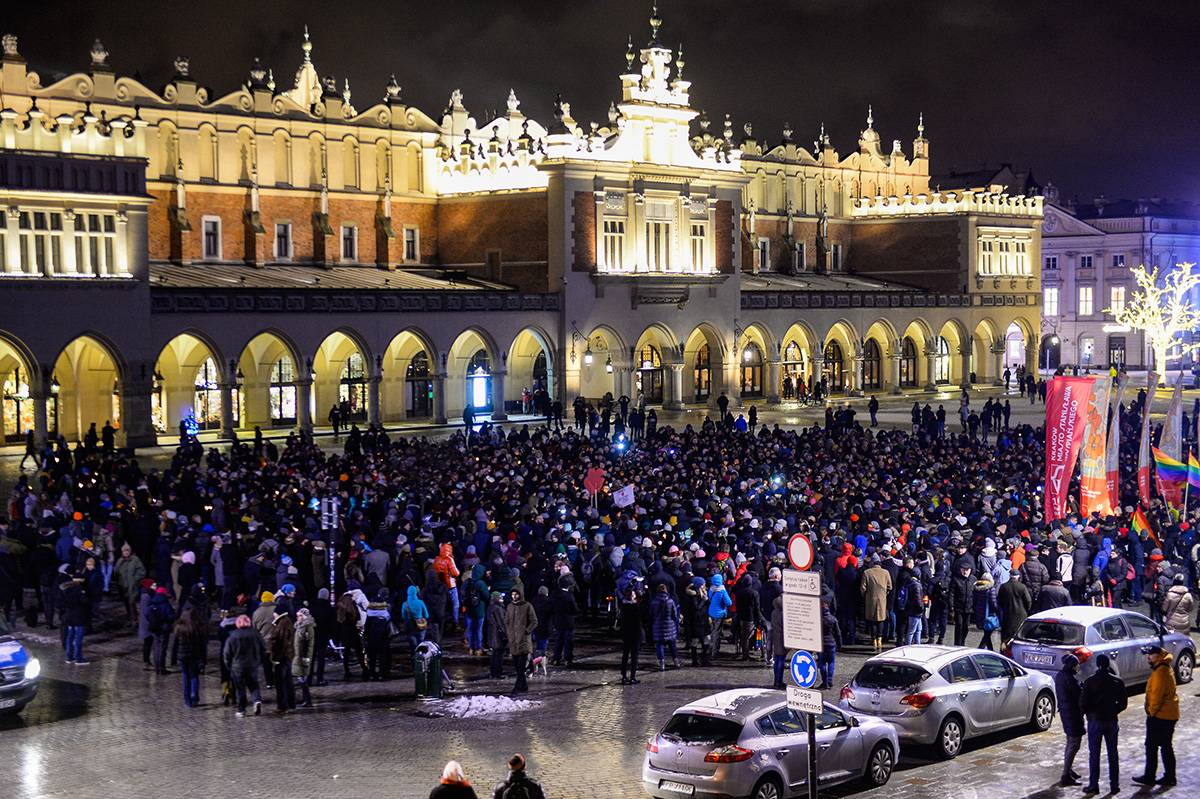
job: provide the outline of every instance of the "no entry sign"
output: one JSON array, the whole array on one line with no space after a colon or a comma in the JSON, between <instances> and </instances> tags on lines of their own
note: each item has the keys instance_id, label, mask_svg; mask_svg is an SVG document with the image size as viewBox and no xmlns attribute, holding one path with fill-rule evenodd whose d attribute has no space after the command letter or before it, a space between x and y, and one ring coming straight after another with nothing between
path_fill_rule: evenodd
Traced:
<instances>
[{"instance_id":1,"label":"no entry sign","mask_svg":"<svg viewBox=\"0 0 1200 799\"><path fill-rule=\"evenodd\" d=\"M789 561L792 567L798 570L807 571L812 565L814 557L813 546L807 537L802 534L795 534L789 540L787 550Z\"/></svg>"}]
</instances>

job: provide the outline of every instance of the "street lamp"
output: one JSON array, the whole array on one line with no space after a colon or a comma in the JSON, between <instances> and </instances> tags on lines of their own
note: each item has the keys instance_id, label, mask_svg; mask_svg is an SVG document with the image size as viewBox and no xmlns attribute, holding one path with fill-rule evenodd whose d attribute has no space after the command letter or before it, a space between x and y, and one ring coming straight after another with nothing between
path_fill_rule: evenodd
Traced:
<instances>
[{"instance_id":1,"label":"street lamp","mask_svg":"<svg viewBox=\"0 0 1200 799\"><path fill-rule=\"evenodd\" d=\"M589 366L593 363L594 357L593 352L590 346L590 341L589 341L586 349L583 356L583 360L584 364Z\"/></svg>"},{"instance_id":2,"label":"street lamp","mask_svg":"<svg viewBox=\"0 0 1200 799\"><path fill-rule=\"evenodd\" d=\"M606 359L605 367L606 373L611 374L613 373L613 363L610 354Z\"/></svg>"},{"instance_id":3,"label":"street lamp","mask_svg":"<svg viewBox=\"0 0 1200 799\"><path fill-rule=\"evenodd\" d=\"M1047 340L1048 347L1047 345L1045 349L1043 372L1049 372L1049 361L1050 349L1058 345L1060 341L1059 337L1055 334L1052 334Z\"/></svg>"}]
</instances>

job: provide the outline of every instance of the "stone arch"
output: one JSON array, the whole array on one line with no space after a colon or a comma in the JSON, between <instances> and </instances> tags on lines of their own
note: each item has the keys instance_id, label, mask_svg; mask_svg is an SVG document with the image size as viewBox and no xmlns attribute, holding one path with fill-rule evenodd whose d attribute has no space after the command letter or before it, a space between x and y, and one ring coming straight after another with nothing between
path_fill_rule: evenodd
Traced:
<instances>
[{"instance_id":1,"label":"stone arch","mask_svg":"<svg viewBox=\"0 0 1200 799\"><path fill-rule=\"evenodd\" d=\"M853 323L845 319L840 319L831 326L824 337L822 345L822 373L826 386L826 391L830 393L852 392L857 388L854 383L854 359L860 348L860 337Z\"/></svg>"},{"instance_id":2,"label":"stone arch","mask_svg":"<svg viewBox=\"0 0 1200 799\"><path fill-rule=\"evenodd\" d=\"M327 147L326 139L319 131L314 131L308 134L306 141L309 149L307 160L307 185L315 187L328 180Z\"/></svg>"},{"instance_id":3,"label":"stone arch","mask_svg":"<svg viewBox=\"0 0 1200 799\"><path fill-rule=\"evenodd\" d=\"M800 399L811 387L814 356L821 345L817 335L806 322L796 321L789 326L780 340L781 379L781 392L783 400Z\"/></svg>"},{"instance_id":4,"label":"stone arch","mask_svg":"<svg viewBox=\"0 0 1200 799\"><path fill-rule=\"evenodd\" d=\"M239 356L235 378L241 398L240 426L246 428L257 426L278 428L296 425L300 418L301 392L297 382L307 378L306 363L295 343L285 334L275 329L268 329L258 333L246 342Z\"/></svg>"},{"instance_id":5,"label":"stone arch","mask_svg":"<svg viewBox=\"0 0 1200 799\"><path fill-rule=\"evenodd\" d=\"M968 374L972 369L970 353L971 337L962 323L957 318L950 318L941 326L930 350L934 352L935 361L934 370L934 382L940 384L951 384L968 385Z\"/></svg>"},{"instance_id":6,"label":"stone arch","mask_svg":"<svg viewBox=\"0 0 1200 799\"><path fill-rule=\"evenodd\" d=\"M121 427L121 411L120 392L124 370L115 347L100 335L89 332L77 336L65 345L54 360L51 374L50 393L54 396L51 403L57 406L57 432L69 440L81 441L91 423L95 422L98 430L107 421L111 421L114 427Z\"/></svg>"},{"instance_id":7,"label":"stone arch","mask_svg":"<svg viewBox=\"0 0 1200 799\"><path fill-rule=\"evenodd\" d=\"M900 354L900 338L893 324L885 318L878 318L866 329L862 344L863 368L863 387L864 392L879 391L885 388L894 389L898 383L894 357Z\"/></svg>"},{"instance_id":8,"label":"stone arch","mask_svg":"<svg viewBox=\"0 0 1200 799\"><path fill-rule=\"evenodd\" d=\"M35 431L35 410L39 395L45 390L40 369L32 352L16 337L0 329L0 445L22 442L27 431ZM56 415L53 407L47 407L47 428L52 434L55 430ZM51 398L52 406L56 399Z\"/></svg>"},{"instance_id":9,"label":"stone arch","mask_svg":"<svg viewBox=\"0 0 1200 799\"><path fill-rule=\"evenodd\" d=\"M436 376L440 373L441 363L431 337L422 330L412 327L397 332L385 349L383 359L383 380L381 396L383 421L432 418L435 414L433 394Z\"/></svg>"},{"instance_id":10,"label":"stone arch","mask_svg":"<svg viewBox=\"0 0 1200 799\"><path fill-rule=\"evenodd\" d=\"M716 399L725 388L725 383L723 373L726 356L724 339L711 323L703 322L691 331L684 344L684 369L683 380L684 402L715 404Z\"/></svg>"},{"instance_id":11,"label":"stone arch","mask_svg":"<svg viewBox=\"0 0 1200 799\"><path fill-rule=\"evenodd\" d=\"M343 187L349 189L361 187L361 158L359 141L352 135L346 135L341 142L341 178Z\"/></svg>"},{"instance_id":12,"label":"stone arch","mask_svg":"<svg viewBox=\"0 0 1200 799\"><path fill-rule=\"evenodd\" d=\"M164 433L178 427L181 421L194 417L199 430L221 430L224 403L222 385L230 379L229 370L220 351L208 336L199 331L189 329L174 336L163 345L156 360L153 377L151 411L152 422L157 432ZM235 426L240 417L240 394L233 397L232 409Z\"/></svg>"},{"instance_id":13,"label":"stone arch","mask_svg":"<svg viewBox=\"0 0 1200 799\"><path fill-rule=\"evenodd\" d=\"M633 372L629 395L634 400L640 392L648 404L665 404L669 399L670 364L679 363L679 354L680 350L677 339L669 327L661 323L653 323L643 330L636 343L632 355Z\"/></svg>"},{"instance_id":14,"label":"stone arch","mask_svg":"<svg viewBox=\"0 0 1200 799\"><path fill-rule=\"evenodd\" d=\"M502 389L507 352L500 350L491 335L484 329L472 326L461 332L449 349L446 372L448 416L459 416L468 404L478 413L484 412L502 413L502 391L496 390L498 381Z\"/></svg>"},{"instance_id":15,"label":"stone arch","mask_svg":"<svg viewBox=\"0 0 1200 799\"><path fill-rule=\"evenodd\" d=\"M621 335L613 328L607 325L599 325L587 334L583 351L577 354L580 366L579 379L579 395L589 399L600 399L608 392L620 397L619 384L627 374L629 364L629 352ZM590 363L587 352L591 350Z\"/></svg>"},{"instance_id":16,"label":"stone arch","mask_svg":"<svg viewBox=\"0 0 1200 799\"><path fill-rule=\"evenodd\" d=\"M219 173L219 149L217 128L210 122L202 122L197 127L198 159L197 157L198 177L202 180L217 180Z\"/></svg>"},{"instance_id":17,"label":"stone arch","mask_svg":"<svg viewBox=\"0 0 1200 799\"><path fill-rule=\"evenodd\" d=\"M312 408L314 424L328 423L331 409L338 405L343 425L367 421L369 413L369 385L377 370L373 356L363 337L352 328L340 327L330 333L323 339L311 361L313 375Z\"/></svg>"},{"instance_id":18,"label":"stone arch","mask_svg":"<svg viewBox=\"0 0 1200 799\"><path fill-rule=\"evenodd\" d=\"M158 162L158 175L167 178L175 178L178 174L180 158L180 152L178 132L177 126L171 120L163 119L157 123L158 146L155 151Z\"/></svg>"},{"instance_id":19,"label":"stone arch","mask_svg":"<svg viewBox=\"0 0 1200 799\"><path fill-rule=\"evenodd\" d=\"M293 181L292 154L293 145L290 132L283 129L277 129L272 134L272 148L274 175L273 184L292 185Z\"/></svg>"},{"instance_id":20,"label":"stone arch","mask_svg":"<svg viewBox=\"0 0 1200 799\"><path fill-rule=\"evenodd\" d=\"M548 401L559 398L558 373L554 350L549 336L538 326L527 326L517 333L509 347L507 354L507 367L509 378L505 381L507 401L520 401L526 387L533 396L537 397L539 389L547 394ZM534 409L531 405L529 410L523 409L526 413Z\"/></svg>"}]
</instances>

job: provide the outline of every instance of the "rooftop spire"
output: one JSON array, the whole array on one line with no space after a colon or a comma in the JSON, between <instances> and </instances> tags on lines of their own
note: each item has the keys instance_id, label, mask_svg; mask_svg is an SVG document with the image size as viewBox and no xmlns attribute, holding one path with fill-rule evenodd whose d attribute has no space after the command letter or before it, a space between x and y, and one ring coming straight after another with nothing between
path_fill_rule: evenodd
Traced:
<instances>
[{"instance_id":1,"label":"rooftop spire","mask_svg":"<svg viewBox=\"0 0 1200 799\"><path fill-rule=\"evenodd\" d=\"M873 130L873 110L872 105L868 104L867 123L867 130Z\"/></svg>"},{"instance_id":2,"label":"rooftop spire","mask_svg":"<svg viewBox=\"0 0 1200 799\"><path fill-rule=\"evenodd\" d=\"M632 35L628 35L627 50L625 55L626 67L626 73L632 73L633 69L633 65L637 57L632 42Z\"/></svg>"},{"instance_id":3,"label":"rooftop spire","mask_svg":"<svg viewBox=\"0 0 1200 799\"><path fill-rule=\"evenodd\" d=\"M658 15L657 2L652 4L652 13L649 22L651 30L651 34L649 46L656 46L659 44L658 40L659 30L663 22L662 18Z\"/></svg>"},{"instance_id":4,"label":"rooftop spire","mask_svg":"<svg viewBox=\"0 0 1200 799\"><path fill-rule=\"evenodd\" d=\"M312 45L307 25L305 24L304 28L302 48L304 63L311 63L311 57Z\"/></svg>"},{"instance_id":5,"label":"rooftop spire","mask_svg":"<svg viewBox=\"0 0 1200 799\"><path fill-rule=\"evenodd\" d=\"M923 138L924 134L923 111L919 115L917 130L919 138Z\"/></svg>"}]
</instances>

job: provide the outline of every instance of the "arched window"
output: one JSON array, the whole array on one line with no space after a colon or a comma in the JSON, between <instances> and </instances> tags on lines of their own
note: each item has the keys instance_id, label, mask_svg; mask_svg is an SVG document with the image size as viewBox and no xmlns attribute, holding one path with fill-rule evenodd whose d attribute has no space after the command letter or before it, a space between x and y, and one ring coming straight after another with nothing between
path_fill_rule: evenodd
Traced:
<instances>
[{"instance_id":1,"label":"arched window","mask_svg":"<svg viewBox=\"0 0 1200 799\"><path fill-rule=\"evenodd\" d=\"M535 391L539 388L549 393L550 389L548 381L548 362L544 351L539 351L533 362L532 371L532 383L531 390Z\"/></svg>"},{"instance_id":2,"label":"arched window","mask_svg":"<svg viewBox=\"0 0 1200 799\"><path fill-rule=\"evenodd\" d=\"M950 383L951 375L950 348L948 342L945 337L939 336L936 343L936 351L934 367L934 380L936 384Z\"/></svg>"},{"instance_id":3,"label":"arched window","mask_svg":"<svg viewBox=\"0 0 1200 799\"><path fill-rule=\"evenodd\" d=\"M221 424L221 394L219 382L219 374L211 357L203 362L197 372L194 382L194 414L198 428L202 430L219 429Z\"/></svg>"},{"instance_id":4,"label":"arched window","mask_svg":"<svg viewBox=\"0 0 1200 799\"><path fill-rule=\"evenodd\" d=\"M658 350L652 345L647 344L637 352L636 390L642 393L647 403L661 403L663 399L663 376L661 356Z\"/></svg>"},{"instance_id":5,"label":"arched window","mask_svg":"<svg viewBox=\"0 0 1200 799\"><path fill-rule=\"evenodd\" d=\"M843 350L837 341L829 341L824 351L824 375L827 391L832 392L845 390Z\"/></svg>"},{"instance_id":6,"label":"arched window","mask_svg":"<svg viewBox=\"0 0 1200 799\"><path fill-rule=\"evenodd\" d=\"M271 421L273 425L288 425L296 423L297 390L295 384L295 369L293 360L287 355L283 355L271 368L269 394Z\"/></svg>"},{"instance_id":7,"label":"arched window","mask_svg":"<svg viewBox=\"0 0 1200 799\"><path fill-rule=\"evenodd\" d=\"M356 349L348 357L344 365L339 386L339 401L342 405L342 422L366 419L367 406L367 377L364 356Z\"/></svg>"},{"instance_id":8,"label":"arched window","mask_svg":"<svg viewBox=\"0 0 1200 799\"><path fill-rule=\"evenodd\" d=\"M900 371L900 387L915 387L918 383L918 371L917 348L912 338L906 336L903 341L901 354Z\"/></svg>"},{"instance_id":9,"label":"arched window","mask_svg":"<svg viewBox=\"0 0 1200 799\"><path fill-rule=\"evenodd\" d=\"M711 351L708 343L704 342L696 352L694 368L694 399L697 403L706 401L711 396Z\"/></svg>"},{"instance_id":10,"label":"arched window","mask_svg":"<svg viewBox=\"0 0 1200 799\"><path fill-rule=\"evenodd\" d=\"M801 384L806 383L804 353L799 344L792 340L784 348L782 365L782 393L784 399L791 399L798 396Z\"/></svg>"},{"instance_id":11,"label":"arched window","mask_svg":"<svg viewBox=\"0 0 1200 799\"><path fill-rule=\"evenodd\" d=\"M1090 367L1094 361L1095 338L1089 335L1085 335L1079 339L1079 365L1082 367Z\"/></svg>"},{"instance_id":12,"label":"arched window","mask_svg":"<svg viewBox=\"0 0 1200 799\"><path fill-rule=\"evenodd\" d=\"M33 411L34 403L30 398L30 393L25 374L19 365L2 378L3 411L2 428L4 441L15 443L22 441L27 430L33 429ZM57 395L52 393L48 400L48 422L56 428L57 406Z\"/></svg>"},{"instance_id":13,"label":"arched window","mask_svg":"<svg viewBox=\"0 0 1200 799\"><path fill-rule=\"evenodd\" d=\"M863 390L877 390L882 388L882 375L881 352L878 343L873 339L867 339L864 346L863 381Z\"/></svg>"},{"instance_id":14,"label":"arched window","mask_svg":"<svg viewBox=\"0 0 1200 799\"><path fill-rule=\"evenodd\" d=\"M423 350L417 352L410 361L406 369L406 378L409 399L406 415L410 418L424 418L432 415L433 385L430 379L430 363L427 353Z\"/></svg>"},{"instance_id":15,"label":"arched window","mask_svg":"<svg viewBox=\"0 0 1200 799\"><path fill-rule=\"evenodd\" d=\"M757 344L749 342L742 351L741 366L741 396L745 397L754 398L763 396L763 356L762 351Z\"/></svg>"},{"instance_id":16,"label":"arched window","mask_svg":"<svg viewBox=\"0 0 1200 799\"><path fill-rule=\"evenodd\" d=\"M475 411L486 410L491 410L493 402L489 355L484 349L480 349L471 357L466 371L467 381L467 402Z\"/></svg>"}]
</instances>

